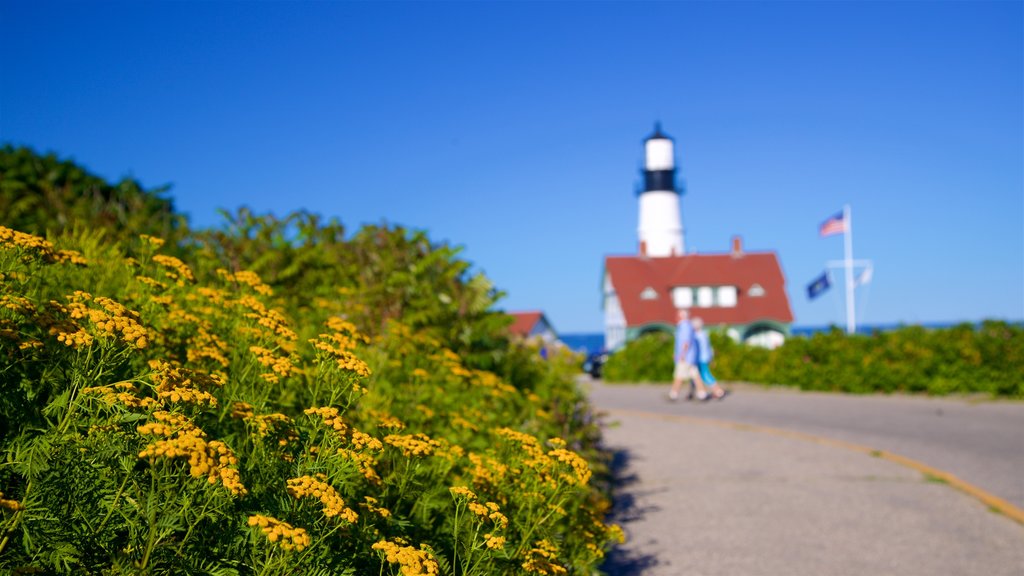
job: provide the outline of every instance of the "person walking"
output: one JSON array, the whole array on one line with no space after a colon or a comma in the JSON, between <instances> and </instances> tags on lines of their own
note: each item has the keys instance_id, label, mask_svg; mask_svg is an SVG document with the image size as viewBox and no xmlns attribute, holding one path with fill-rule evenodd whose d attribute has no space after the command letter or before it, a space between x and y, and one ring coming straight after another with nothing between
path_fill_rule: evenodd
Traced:
<instances>
[{"instance_id":1,"label":"person walking","mask_svg":"<svg viewBox=\"0 0 1024 576\"><path fill-rule=\"evenodd\" d=\"M722 399L729 393L719 386L710 369L710 364L713 358L713 349L710 342L710 334L704 329L703 320L696 316L691 322L694 336L694 343L696 347L696 357L697 369L700 379L708 390L708 394L704 399L712 398Z\"/></svg>"},{"instance_id":2,"label":"person walking","mask_svg":"<svg viewBox=\"0 0 1024 576\"><path fill-rule=\"evenodd\" d=\"M692 382L691 391L687 399L693 399L695 390L697 399L702 400L707 399L707 393L697 368L697 351L694 338L694 329L689 319L689 312L685 309L677 309L677 322L674 352L674 366L673 383L668 397L672 401L677 401L684 381Z\"/></svg>"}]
</instances>

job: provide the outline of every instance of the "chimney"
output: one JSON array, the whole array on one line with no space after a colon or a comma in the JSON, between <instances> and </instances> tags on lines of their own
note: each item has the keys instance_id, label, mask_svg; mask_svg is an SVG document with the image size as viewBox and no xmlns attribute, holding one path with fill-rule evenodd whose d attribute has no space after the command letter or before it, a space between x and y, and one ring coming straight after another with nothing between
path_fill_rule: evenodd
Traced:
<instances>
[{"instance_id":1,"label":"chimney","mask_svg":"<svg viewBox=\"0 0 1024 576\"><path fill-rule=\"evenodd\" d=\"M741 237L737 235L732 237L732 255L735 259L743 256L742 240Z\"/></svg>"}]
</instances>

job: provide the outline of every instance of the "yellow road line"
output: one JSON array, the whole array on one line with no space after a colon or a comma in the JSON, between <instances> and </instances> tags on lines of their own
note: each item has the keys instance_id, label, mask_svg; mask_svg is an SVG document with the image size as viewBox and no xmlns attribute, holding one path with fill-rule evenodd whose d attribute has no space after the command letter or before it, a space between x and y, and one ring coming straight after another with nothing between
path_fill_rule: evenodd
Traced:
<instances>
[{"instance_id":1,"label":"yellow road line","mask_svg":"<svg viewBox=\"0 0 1024 576\"><path fill-rule=\"evenodd\" d=\"M980 501L991 509L1019 523L1024 525L1024 511L1011 503L958 478L952 474L935 468L923 463L897 454L856 444L800 432L758 425L689 416L624 409L603 410L611 415L620 414L671 421L679 421L720 427L730 429L757 432L792 438L828 446L836 447L884 459L920 472L925 475L937 479L962 492Z\"/></svg>"}]
</instances>

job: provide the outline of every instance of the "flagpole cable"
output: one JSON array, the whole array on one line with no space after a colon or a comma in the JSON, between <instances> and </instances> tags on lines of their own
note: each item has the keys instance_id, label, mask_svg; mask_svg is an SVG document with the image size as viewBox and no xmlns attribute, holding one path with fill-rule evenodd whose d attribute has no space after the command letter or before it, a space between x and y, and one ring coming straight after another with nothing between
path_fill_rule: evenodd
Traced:
<instances>
[{"instance_id":1,"label":"flagpole cable","mask_svg":"<svg viewBox=\"0 0 1024 576\"><path fill-rule=\"evenodd\" d=\"M844 232L846 280L846 298L847 334L854 334L856 329L855 318L855 312L853 270L852 243L852 221L850 205L846 204L844 207L844 219L845 223Z\"/></svg>"}]
</instances>

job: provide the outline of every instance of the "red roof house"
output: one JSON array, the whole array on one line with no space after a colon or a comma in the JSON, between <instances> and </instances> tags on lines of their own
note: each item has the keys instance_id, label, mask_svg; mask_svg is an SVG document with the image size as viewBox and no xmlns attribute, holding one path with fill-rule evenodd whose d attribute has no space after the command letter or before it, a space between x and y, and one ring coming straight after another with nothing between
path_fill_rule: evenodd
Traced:
<instances>
[{"instance_id":1,"label":"red roof house","mask_svg":"<svg viewBox=\"0 0 1024 576\"><path fill-rule=\"evenodd\" d=\"M557 334L541 311L524 311L522 312L507 312L507 314L513 317L514 321L510 329L511 333L525 339L533 337L539 337L546 342L555 342L558 338Z\"/></svg>"},{"instance_id":2,"label":"red roof house","mask_svg":"<svg viewBox=\"0 0 1024 576\"><path fill-rule=\"evenodd\" d=\"M603 306L605 314L605 341L608 349L614 350L644 333L657 330L673 332L677 308L689 308L691 317L700 317L711 329L724 329L736 340L771 347L779 345L789 333L793 318L785 287L785 280L777 255L773 252L744 252L740 240L735 238L732 252L660 257L634 256L609 256L605 258Z\"/></svg>"}]
</instances>

